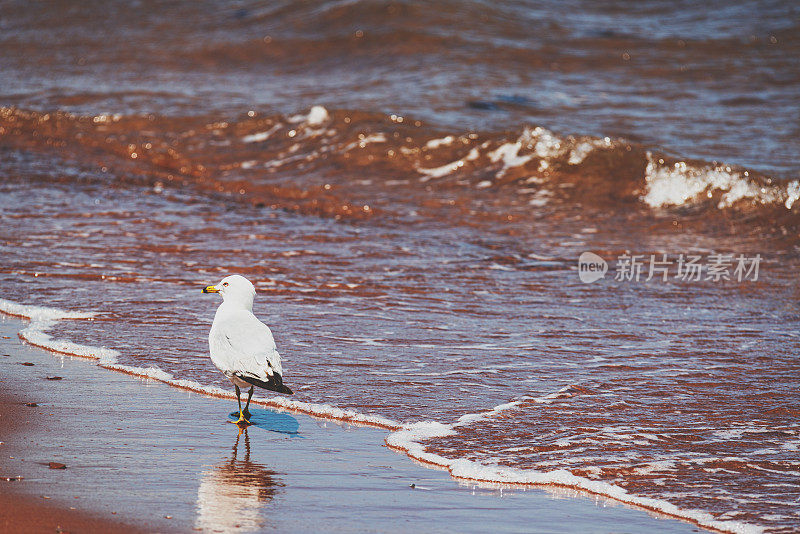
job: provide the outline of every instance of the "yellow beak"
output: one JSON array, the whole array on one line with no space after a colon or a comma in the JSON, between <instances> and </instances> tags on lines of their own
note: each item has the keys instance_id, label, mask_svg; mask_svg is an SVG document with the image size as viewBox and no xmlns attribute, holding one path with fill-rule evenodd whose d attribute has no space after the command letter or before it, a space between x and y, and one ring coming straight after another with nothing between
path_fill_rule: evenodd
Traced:
<instances>
[{"instance_id":1,"label":"yellow beak","mask_svg":"<svg viewBox=\"0 0 800 534\"><path fill-rule=\"evenodd\" d=\"M219 293L219 289L215 286L211 285L213 286L207 286L202 289L203 294L204 293Z\"/></svg>"}]
</instances>

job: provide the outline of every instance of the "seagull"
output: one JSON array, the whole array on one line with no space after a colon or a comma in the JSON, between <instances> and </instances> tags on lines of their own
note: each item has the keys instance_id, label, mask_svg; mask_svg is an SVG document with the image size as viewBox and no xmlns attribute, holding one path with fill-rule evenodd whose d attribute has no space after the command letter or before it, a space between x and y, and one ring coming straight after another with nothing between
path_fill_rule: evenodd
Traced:
<instances>
[{"instance_id":1,"label":"seagull","mask_svg":"<svg viewBox=\"0 0 800 534\"><path fill-rule=\"evenodd\" d=\"M241 427L251 424L249 420L250 414L248 409L255 386L281 393L292 394L292 390L283 384L281 360L271 330L252 313L253 302L256 294L255 288L249 280L239 275L234 275L223 278L218 285L207 286L202 289L203 293L219 293L224 300L217 309L209 335L210 356L213 363L234 385L239 406L239 419L234 423ZM249 388L246 406L243 411L241 405L240 388Z\"/></svg>"}]
</instances>

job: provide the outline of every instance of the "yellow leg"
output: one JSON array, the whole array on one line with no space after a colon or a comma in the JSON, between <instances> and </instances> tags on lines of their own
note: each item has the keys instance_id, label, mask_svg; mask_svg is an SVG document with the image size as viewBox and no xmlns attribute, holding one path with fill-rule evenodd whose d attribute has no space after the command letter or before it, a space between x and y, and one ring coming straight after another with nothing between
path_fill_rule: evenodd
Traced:
<instances>
[{"instance_id":1,"label":"yellow leg","mask_svg":"<svg viewBox=\"0 0 800 534\"><path fill-rule=\"evenodd\" d=\"M239 387L235 385L236 394L239 407L239 417L237 421L229 421L240 427L245 427L251 424L245 415L243 411L241 406L240 391ZM249 394L252 395L252 387ZM249 404L249 396L248 398L248 406ZM247 410L247 408L244 409Z\"/></svg>"}]
</instances>

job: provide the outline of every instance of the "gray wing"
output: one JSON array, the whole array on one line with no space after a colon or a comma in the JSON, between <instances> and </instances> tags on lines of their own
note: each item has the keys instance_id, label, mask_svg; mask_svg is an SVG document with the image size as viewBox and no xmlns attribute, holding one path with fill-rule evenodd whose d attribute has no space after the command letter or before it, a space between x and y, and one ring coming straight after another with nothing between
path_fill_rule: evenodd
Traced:
<instances>
[{"instance_id":1,"label":"gray wing","mask_svg":"<svg viewBox=\"0 0 800 534\"><path fill-rule=\"evenodd\" d=\"M260 380L267 381L275 374L282 375L280 356L277 350L274 339L269 327L256 318L253 314L245 310L227 316L218 326L212 340L212 359L217 367L227 375L233 374L252 377Z\"/></svg>"}]
</instances>

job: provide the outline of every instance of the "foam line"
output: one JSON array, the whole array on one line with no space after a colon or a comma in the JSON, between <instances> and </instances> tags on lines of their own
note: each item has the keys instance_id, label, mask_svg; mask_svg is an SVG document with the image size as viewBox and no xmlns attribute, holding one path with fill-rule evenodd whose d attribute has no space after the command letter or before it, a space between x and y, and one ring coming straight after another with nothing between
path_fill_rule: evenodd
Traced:
<instances>
[{"instance_id":1,"label":"foam line","mask_svg":"<svg viewBox=\"0 0 800 534\"><path fill-rule=\"evenodd\" d=\"M499 405L485 412L466 414L460 417L454 425L455 426L464 426L486 419L493 417L505 411L513 409L523 403L520 399L516 401L513 401Z\"/></svg>"},{"instance_id":2,"label":"foam line","mask_svg":"<svg viewBox=\"0 0 800 534\"><path fill-rule=\"evenodd\" d=\"M98 362L101 367L141 378L158 381L178 388L195 392L213 397L235 399L233 392L214 386L204 385L195 381L175 378L173 374L156 367L146 368L126 365L118 363L119 352L111 349L80 344L65 340L54 340L46 331L53 327L58 320L67 319L92 320L96 314L90 313L67 311L54 308L26 305L0 298L0 312L13 316L29 320L29 325L18 333L20 338L32 345L52 352L94 360ZM355 425L375 427L387 430L396 430L402 427L400 423L378 415L363 414L354 410L340 408L326 404L310 403L288 399L284 397L260 398L254 397L250 403L276 409L306 414L316 417Z\"/></svg>"},{"instance_id":3,"label":"foam line","mask_svg":"<svg viewBox=\"0 0 800 534\"><path fill-rule=\"evenodd\" d=\"M548 404L578 387L569 385L547 395L504 403L484 412L463 415L454 423L450 425L434 421L424 421L405 425L387 436L386 443L390 448L403 452L414 460L430 466L447 470L454 479L488 485L504 484L519 486L541 486L566 488L604 497L666 516L685 520L714 531L742 534L751 534L763 532L761 527L737 521L716 520L711 514L697 510L686 510L666 501L629 494L624 488L608 483L577 476L564 469L545 472L487 464L462 458L450 459L428 451L421 442L428 440L450 436L456 433L455 428L468 425L491 418L506 411L515 409L525 401L544 404Z\"/></svg>"},{"instance_id":4,"label":"foam line","mask_svg":"<svg viewBox=\"0 0 800 534\"><path fill-rule=\"evenodd\" d=\"M0 298L0 311L6 314L31 320L32 322L37 321L54 321L64 319L91 319L97 314L93 313L76 312L61 310L55 308L43 307L22 304Z\"/></svg>"},{"instance_id":5,"label":"foam line","mask_svg":"<svg viewBox=\"0 0 800 534\"><path fill-rule=\"evenodd\" d=\"M510 401L496 406L489 410L479 413L470 413L461 416L453 426L464 426L496 416L506 411L515 409L525 402L530 402L540 404L550 404L556 400L569 396L574 396L570 393L576 390L581 391L580 386L568 385L555 392L542 396L534 398L526 397L523 399Z\"/></svg>"},{"instance_id":6,"label":"foam line","mask_svg":"<svg viewBox=\"0 0 800 534\"><path fill-rule=\"evenodd\" d=\"M114 364L120 354L115 350L87 345L83 345L63 340L54 340L47 332L58 320L73 319L92 320L95 314L89 313L68 311L52 308L21 304L4 299L0 299L0 312L30 320L29 325L18 333L21 338L32 345L54 352L96 360L104 364Z\"/></svg>"},{"instance_id":7,"label":"foam line","mask_svg":"<svg viewBox=\"0 0 800 534\"><path fill-rule=\"evenodd\" d=\"M463 458L450 459L427 450L422 441L450 436L456 433L455 428L489 418L520 405L522 400L508 402L481 413L464 415L451 425L435 421L425 421L403 424L381 416L366 414L325 404L310 403L279 397L251 399L253 404L361 426L377 427L391 431L385 440L388 447L405 453L412 459L432 467L446 469L456 480L487 484L506 484L520 486L539 486L567 488L605 497L629 505L690 522L710 530L740 534L761 533L762 527L737 521L716 520L710 513L694 510L686 510L666 501L629 494L624 488L605 482L597 481L577 476L564 469L560 469L546 472L488 464ZM101 367L139 377L162 382L171 386L218 398L235 399L231 391L190 380L176 378L170 373L154 367L146 368L124 365L117 362L118 352L110 349L79 344L63 340L55 340L45 332L59 320L92 320L96 314L70 311L21 304L0 298L0 312L29 320L30 324L19 333L20 338L33 345L51 351L96 360ZM537 399L527 399L535 402L545 402L562 394L569 387Z\"/></svg>"},{"instance_id":8,"label":"foam line","mask_svg":"<svg viewBox=\"0 0 800 534\"><path fill-rule=\"evenodd\" d=\"M596 481L577 476L564 469L545 472L487 464L463 458L451 459L428 451L421 441L449 436L455 433L454 426L432 421L425 421L406 425L402 428L389 434L385 441L388 447L405 453L411 458L429 466L445 469L456 479L465 481L492 484L509 484L519 486L552 486L573 489L587 493L602 496L629 505L667 516L688 521L702 527L719 532L742 534L754 534L763 532L763 528L742 522L718 520L708 513L703 511L682 509L675 505L666 501L629 494L624 488L606 482Z\"/></svg>"}]
</instances>

